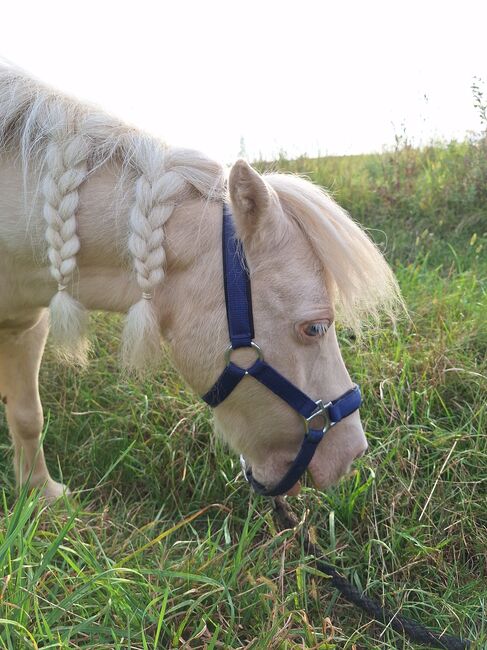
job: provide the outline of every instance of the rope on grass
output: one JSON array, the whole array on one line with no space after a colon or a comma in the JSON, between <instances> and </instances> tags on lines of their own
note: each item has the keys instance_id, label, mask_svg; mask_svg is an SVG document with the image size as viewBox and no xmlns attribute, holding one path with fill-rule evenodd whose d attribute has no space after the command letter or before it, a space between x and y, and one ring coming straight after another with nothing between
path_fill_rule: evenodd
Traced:
<instances>
[{"instance_id":1,"label":"rope on grass","mask_svg":"<svg viewBox=\"0 0 487 650\"><path fill-rule=\"evenodd\" d=\"M331 578L331 585L340 592L344 599L366 612L369 616L403 634L416 643L444 650L468 650L471 646L471 641L452 636L431 631L420 623L384 608L379 603L364 595L344 577L338 571L335 567L318 559L321 554L319 548L310 541L308 530L304 527L304 543L306 552L315 557L317 569ZM300 523L283 497L277 497L273 499L276 517L281 528L294 528Z\"/></svg>"}]
</instances>

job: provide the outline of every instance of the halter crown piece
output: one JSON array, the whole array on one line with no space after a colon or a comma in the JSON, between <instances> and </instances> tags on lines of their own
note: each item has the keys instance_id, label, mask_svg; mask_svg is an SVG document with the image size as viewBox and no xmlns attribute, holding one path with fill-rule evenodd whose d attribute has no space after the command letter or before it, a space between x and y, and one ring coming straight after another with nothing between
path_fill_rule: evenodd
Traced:
<instances>
[{"instance_id":1,"label":"halter crown piece","mask_svg":"<svg viewBox=\"0 0 487 650\"><path fill-rule=\"evenodd\" d=\"M261 349L254 340L254 328L252 310L251 287L248 267L241 243L236 234L230 207L224 203L223 210L223 227L222 231L224 283L227 318L230 343L225 355L226 367L210 390L201 398L212 407L216 407L226 399L245 376L253 377L285 402L303 417L304 427L304 438L300 449L292 464L278 484L272 487L265 487L253 477L251 468L246 467L245 461L241 458L244 475L255 491L266 496L277 496L290 490L305 472L320 442L329 429L359 408L361 403L360 389L357 385L333 401L325 403L321 400L314 401L266 362ZM257 355L257 359L248 369L237 366L231 359L231 352L239 348L253 348Z\"/></svg>"}]
</instances>

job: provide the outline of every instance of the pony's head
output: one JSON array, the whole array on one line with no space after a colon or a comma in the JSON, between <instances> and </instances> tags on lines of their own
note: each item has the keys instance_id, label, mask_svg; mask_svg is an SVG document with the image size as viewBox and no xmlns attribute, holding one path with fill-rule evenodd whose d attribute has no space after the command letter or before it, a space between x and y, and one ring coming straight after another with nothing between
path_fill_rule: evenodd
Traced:
<instances>
[{"instance_id":1,"label":"pony's head","mask_svg":"<svg viewBox=\"0 0 487 650\"><path fill-rule=\"evenodd\" d=\"M389 313L400 298L396 282L382 255L361 228L324 192L309 182L296 177L275 174L262 177L242 160L232 167L229 179L229 192L237 233L243 244L251 279L255 340L263 351L267 362L313 399L333 400L354 386L341 357L335 330L335 320L338 316L348 326L357 329L366 315L376 317L382 309ZM224 368L228 336L225 308L221 250L221 208L217 208L192 234L193 241L197 240L198 258L188 252L194 244L180 235L172 240L176 252L173 273L168 273L165 306L171 305L165 327L176 363L193 387L202 395L208 390ZM216 429L227 442L251 464L254 477L265 486L273 486L281 479L297 454L304 435L303 419L284 402L251 377L245 377L236 388L214 411ZM365 452L367 445L359 414L355 412L327 432L309 467L314 483L321 489L333 484L349 469L354 459ZM256 358L251 349L239 349L232 352L232 360L241 366L250 365Z\"/></svg>"}]
</instances>

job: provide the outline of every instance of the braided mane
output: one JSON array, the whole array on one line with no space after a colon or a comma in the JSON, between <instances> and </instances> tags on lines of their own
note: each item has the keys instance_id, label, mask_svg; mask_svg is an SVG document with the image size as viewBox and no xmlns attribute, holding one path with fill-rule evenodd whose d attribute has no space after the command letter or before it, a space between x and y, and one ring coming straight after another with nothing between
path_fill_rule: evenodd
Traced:
<instances>
[{"instance_id":1,"label":"braided mane","mask_svg":"<svg viewBox=\"0 0 487 650\"><path fill-rule=\"evenodd\" d=\"M53 279L58 289L50 304L51 332L57 351L70 360L83 362L86 356L86 315L84 307L71 295L73 276L77 266L76 256L80 248L77 219L80 187L93 171L112 159L120 164L123 175L133 180L133 202L130 214L129 252L132 256L135 274L141 291L141 300L129 309L123 336L122 351L125 365L142 370L158 362L161 352L159 330L152 302L153 290L163 281L165 270L164 225L183 196L192 190L208 200L221 200L224 192L224 174L222 166L199 152L185 149L170 148L159 140L127 125L97 108L74 100L42 84L15 67L0 63L0 150L11 152L21 160L25 186L29 169L35 167L42 179L43 210L46 227L47 254Z\"/></svg>"},{"instance_id":2,"label":"braided mane","mask_svg":"<svg viewBox=\"0 0 487 650\"><path fill-rule=\"evenodd\" d=\"M8 151L21 158L25 185L29 168L35 166L42 180L43 211L46 224L47 253L52 277L58 289L50 304L51 330L57 351L71 360L82 361L86 357L85 308L72 296L76 257L80 247L77 224L77 213L80 187L95 170L110 160L117 162L121 170L120 186L133 187L129 225L130 233L128 245L141 297L129 310L123 334L122 357L128 367L141 370L157 365L161 354L160 333L152 299L154 291L164 280L166 256L164 247L165 225L177 203L195 192L203 199L221 201L225 194L225 175L222 166L197 151L169 147L153 137L125 124L95 107L80 103L45 86L13 67L0 63L0 153ZM383 256L361 228L320 188L300 178L281 174L271 174L264 178L276 192L284 208L301 228L325 270L343 322L358 331L365 316L378 317L381 312L392 314L401 301L398 285Z\"/></svg>"}]
</instances>

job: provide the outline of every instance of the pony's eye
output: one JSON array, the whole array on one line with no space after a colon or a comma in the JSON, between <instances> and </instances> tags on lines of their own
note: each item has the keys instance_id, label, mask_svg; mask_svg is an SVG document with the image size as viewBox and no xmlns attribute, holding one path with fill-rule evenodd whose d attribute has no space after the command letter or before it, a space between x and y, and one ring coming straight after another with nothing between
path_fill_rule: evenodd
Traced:
<instances>
[{"instance_id":1,"label":"pony's eye","mask_svg":"<svg viewBox=\"0 0 487 650\"><path fill-rule=\"evenodd\" d=\"M327 333L328 328L328 324L324 322L315 322L309 324L305 326L304 331L305 334L310 337L317 337L322 336Z\"/></svg>"}]
</instances>

